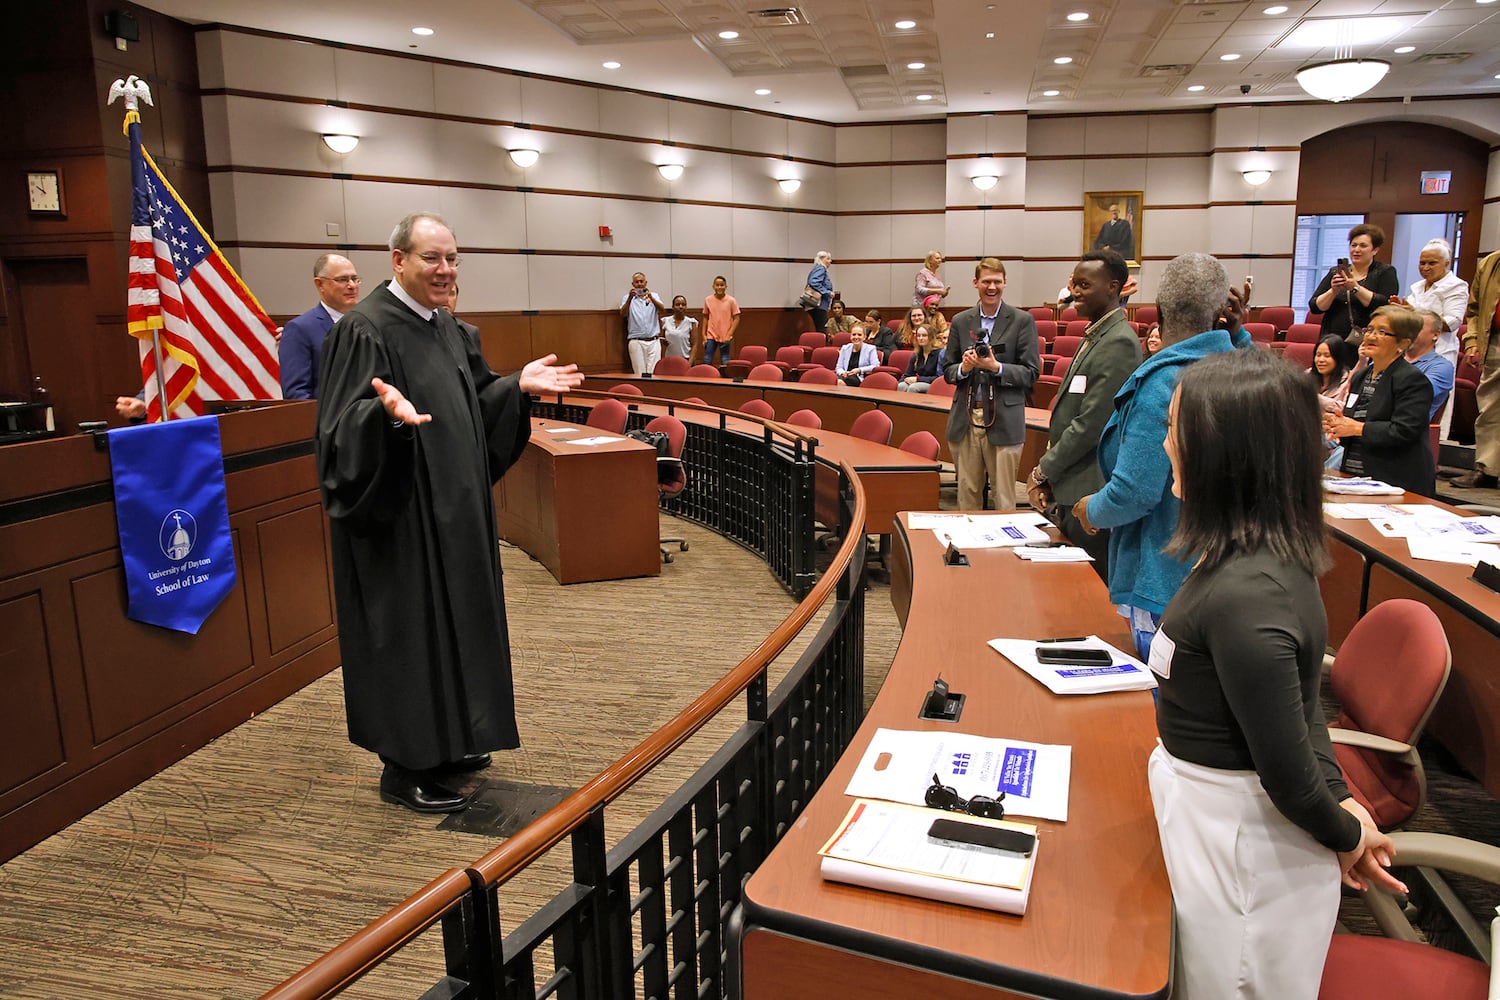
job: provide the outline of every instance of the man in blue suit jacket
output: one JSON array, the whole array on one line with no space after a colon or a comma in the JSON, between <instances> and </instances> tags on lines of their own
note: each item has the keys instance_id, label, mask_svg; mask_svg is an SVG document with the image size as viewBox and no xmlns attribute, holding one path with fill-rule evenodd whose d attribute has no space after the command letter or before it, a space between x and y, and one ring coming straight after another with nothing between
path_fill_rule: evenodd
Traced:
<instances>
[{"instance_id":1,"label":"man in blue suit jacket","mask_svg":"<svg viewBox=\"0 0 1500 1000\"><path fill-rule=\"evenodd\" d=\"M320 300L314 307L286 324L279 342L280 381L284 399L317 399L322 343L335 322L359 301L360 279L352 262L343 256L331 253L319 256L314 267L314 281Z\"/></svg>"}]
</instances>

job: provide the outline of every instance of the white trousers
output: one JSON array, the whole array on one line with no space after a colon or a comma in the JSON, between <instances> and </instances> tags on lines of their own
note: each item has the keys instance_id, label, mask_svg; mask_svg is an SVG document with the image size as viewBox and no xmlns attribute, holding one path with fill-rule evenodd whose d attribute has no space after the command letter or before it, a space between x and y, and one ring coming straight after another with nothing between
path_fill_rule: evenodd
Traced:
<instances>
[{"instance_id":1,"label":"white trousers","mask_svg":"<svg viewBox=\"0 0 1500 1000\"><path fill-rule=\"evenodd\" d=\"M638 375L652 374L657 363L661 358L661 345L658 339L632 338L627 341L629 357L633 371Z\"/></svg>"},{"instance_id":2,"label":"white trousers","mask_svg":"<svg viewBox=\"0 0 1500 1000\"><path fill-rule=\"evenodd\" d=\"M1178 760L1158 744L1148 763L1149 782L1174 902L1178 943L1173 1000L1228 1000L1241 997L1268 1000L1315 1000L1341 897L1337 855L1285 818L1268 799L1255 772L1218 770Z\"/></svg>"}]
</instances>

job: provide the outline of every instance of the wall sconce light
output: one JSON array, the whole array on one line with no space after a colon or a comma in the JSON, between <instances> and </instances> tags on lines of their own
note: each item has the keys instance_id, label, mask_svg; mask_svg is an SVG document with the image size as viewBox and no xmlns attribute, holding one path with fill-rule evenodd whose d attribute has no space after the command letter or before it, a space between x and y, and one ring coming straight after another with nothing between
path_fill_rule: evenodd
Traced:
<instances>
[{"instance_id":1,"label":"wall sconce light","mask_svg":"<svg viewBox=\"0 0 1500 1000\"><path fill-rule=\"evenodd\" d=\"M789 194L795 192L801 187L801 179L795 177L781 178L777 182L782 191Z\"/></svg>"},{"instance_id":2,"label":"wall sconce light","mask_svg":"<svg viewBox=\"0 0 1500 1000\"><path fill-rule=\"evenodd\" d=\"M522 148L508 150L508 154L515 165L524 169L533 166L539 158L539 153L536 149Z\"/></svg>"},{"instance_id":3,"label":"wall sconce light","mask_svg":"<svg viewBox=\"0 0 1500 1000\"><path fill-rule=\"evenodd\" d=\"M341 155L349 153L355 149L360 141L360 137L348 134L323 134L321 138L325 145L334 152Z\"/></svg>"},{"instance_id":4,"label":"wall sconce light","mask_svg":"<svg viewBox=\"0 0 1500 1000\"><path fill-rule=\"evenodd\" d=\"M1251 186L1258 187L1268 182L1272 175L1272 171L1265 169L1251 169L1242 172L1242 176L1245 182Z\"/></svg>"},{"instance_id":5,"label":"wall sconce light","mask_svg":"<svg viewBox=\"0 0 1500 1000\"><path fill-rule=\"evenodd\" d=\"M992 189L998 184L999 177L994 175L979 175L971 178L971 183L980 191L986 192Z\"/></svg>"},{"instance_id":6,"label":"wall sconce light","mask_svg":"<svg viewBox=\"0 0 1500 1000\"><path fill-rule=\"evenodd\" d=\"M657 169L662 178L668 181L674 181L682 176L684 169L684 165L679 163L664 163L658 165Z\"/></svg>"}]
</instances>

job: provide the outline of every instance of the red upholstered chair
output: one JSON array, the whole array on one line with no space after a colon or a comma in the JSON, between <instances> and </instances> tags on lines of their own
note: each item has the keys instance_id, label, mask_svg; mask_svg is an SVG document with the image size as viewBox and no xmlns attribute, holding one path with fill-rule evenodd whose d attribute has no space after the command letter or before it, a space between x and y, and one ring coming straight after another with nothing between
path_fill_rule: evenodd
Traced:
<instances>
[{"instance_id":1,"label":"red upholstered chair","mask_svg":"<svg viewBox=\"0 0 1500 1000\"><path fill-rule=\"evenodd\" d=\"M1321 328L1319 324L1311 323L1304 323L1300 324L1292 324L1285 328L1286 335L1285 342L1307 343L1315 346L1321 335Z\"/></svg>"},{"instance_id":2,"label":"red upholstered chair","mask_svg":"<svg viewBox=\"0 0 1500 1000\"><path fill-rule=\"evenodd\" d=\"M775 414L774 407L763 399L756 398L747 401L738 408L740 412L764 419L775 420Z\"/></svg>"},{"instance_id":3,"label":"red upholstered chair","mask_svg":"<svg viewBox=\"0 0 1500 1000\"><path fill-rule=\"evenodd\" d=\"M1081 341L1091 321L1083 319L1075 319L1067 323L1066 328L1065 336L1079 339Z\"/></svg>"},{"instance_id":4,"label":"red upholstered chair","mask_svg":"<svg viewBox=\"0 0 1500 1000\"><path fill-rule=\"evenodd\" d=\"M681 458L685 442L685 426L676 416L664 415L653 419L645 427L645 431L666 433L668 440L668 456L658 456L658 486L659 502L678 496L684 489L687 481ZM667 536L659 538L662 561L667 564L673 561L673 556L669 549L669 543L678 545L679 551L687 551L690 545L684 537Z\"/></svg>"},{"instance_id":5,"label":"red upholstered chair","mask_svg":"<svg viewBox=\"0 0 1500 1000\"><path fill-rule=\"evenodd\" d=\"M927 431L920 430L907 435L899 445L899 449L931 461L936 461L940 454L940 443L934 435Z\"/></svg>"},{"instance_id":6,"label":"red upholstered chair","mask_svg":"<svg viewBox=\"0 0 1500 1000\"><path fill-rule=\"evenodd\" d=\"M822 427L821 417L814 411L810 409L800 409L790 414L786 419L786 423L816 430Z\"/></svg>"},{"instance_id":7,"label":"red upholstered chair","mask_svg":"<svg viewBox=\"0 0 1500 1000\"><path fill-rule=\"evenodd\" d=\"M1056 315L1055 310L1049 306L1041 307L1030 307L1026 310L1039 324L1044 321L1049 322L1054 322Z\"/></svg>"},{"instance_id":8,"label":"red upholstered chair","mask_svg":"<svg viewBox=\"0 0 1500 1000\"><path fill-rule=\"evenodd\" d=\"M1470 444L1474 443L1474 424L1478 414L1476 393L1479 375L1477 367L1469 363L1461 354L1453 391L1453 415L1450 423L1449 438L1457 443Z\"/></svg>"},{"instance_id":9,"label":"red upholstered chair","mask_svg":"<svg viewBox=\"0 0 1500 1000\"><path fill-rule=\"evenodd\" d=\"M1055 339L1050 353L1055 357L1072 359L1082 342L1083 338L1077 335L1060 335Z\"/></svg>"},{"instance_id":10,"label":"red upholstered chair","mask_svg":"<svg viewBox=\"0 0 1500 1000\"><path fill-rule=\"evenodd\" d=\"M1374 606L1356 624L1337 651L1330 674L1331 690L1341 709L1328 726L1336 757L1352 794L1369 812L1384 831L1405 824L1425 803L1426 779L1415 745L1445 685L1452 657L1443 627L1434 612L1424 604L1406 599L1391 599Z\"/></svg>"},{"instance_id":11,"label":"red upholstered chair","mask_svg":"<svg viewBox=\"0 0 1500 1000\"><path fill-rule=\"evenodd\" d=\"M825 345L813 350L810 361L799 365L799 369L805 372L810 369L822 368L832 372L836 366L839 354L839 348Z\"/></svg>"},{"instance_id":12,"label":"red upholstered chair","mask_svg":"<svg viewBox=\"0 0 1500 1000\"><path fill-rule=\"evenodd\" d=\"M708 404L701 398L694 396L686 397L682 400L683 403L706 407Z\"/></svg>"},{"instance_id":13,"label":"red upholstered chair","mask_svg":"<svg viewBox=\"0 0 1500 1000\"><path fill-rule=\"evenodd\" d=\"M1031 406L1042 408L1051 409L1055 403L1063 377L1059 374L1044 374L1038 376L1031 390Z\"/></svg>"},{"instance_id":14,"label":"red upholstered chair","mask_svg":"<svg viewBox=\"0 0 1500 1000\"><path fill-rule=\"evenodd\" d=\"M847 332L840 332L833 335L831 345L835 348L839 348L851 342L851 335Z\"/></svg>"},{"instance_id":15,"label":"red upholstered chair","mask_svg":"<svg viewBox=\"0 0 1500 1000\"><path fill-rule=\"evenodd\" d=\"M798 339L798 345L807 354L819 347L826 346L827 340L825 334L815 331L809 331L801 334Z\"/></svg>"},{"instance_id":16,"label":"red upholstered chair","mask_svg":"<svg viewBox=\"0 0 1500 1000\"><path fill-rule=\"evenodd\" d=\"M1289 363L1302 370L1308 369L1312 366L1316 348L1315 344L1287 341L1273 346L1281 348L1283 358Z\"/></svg>"},{"instance_id":17,"label":"red upholstered chair","mask_svg":"<svg viewBox=\"0 0 1500 1000\"><path fill-rule=\"evenodd\" d=\"M930 384L928 395L933 396L948 397L950 398L954 396L957 388L955 384L948 382L946 378L941 375Z\"/></svg>"},{"instance_id":18,"label":"red upholstered chair","mask_svg":"<svg viewBox=\"0 0 1500 1000\"><path fill-rule=\"evenodd\" d=\"M691 368L688 359L673 355L661 358L653 369L653 374L660 376L683 376L688 374Z\"/></svg>"},{"instance_id":19,"label":"red upholstered chair","mask_svg":"<svg viewBox=\"0 0 1500 1000\"><path fill-rule=\"evenodd\" d=\"M738 359L753 366L765 363L769 360L769 350L763 345L746 344L739 348Z\"/></svg>"},{"instance_id":20,"label":"red upholstered chair","mask_svg":"<svg viewBox=\"0 0 1500 1000\"><path fill-rule=\"evenodd\" d=\"M783 381L783 368L767 361L754 366L747 375L748 381L755 381L778 382Z\"/></svg>"},{"instance_id":21,"label":"red upholstered chair","mask_svg":"<svg viewBox=\"0 0 1500 1000\"><path fill-rule=\"evenodd\" d=\"M1050 319L1037 319L1036 324L1038 339L1043 349L1043 353L1047 353L1047 348L1058 335L1058 324Z\"/></svg>"},{"instance_id":22,"label":"red upholstered chair","mask_svg":"<svg viewBox=\"0 0 1500 1000\"><path fill-rule=\"evenodd\" d=\"M1136 308L1133 318L1135 322L1143 323L1148 325L1160 323L1158 308L1154 305L1143 305Z\"/></svg>"},{"instance_id":23,"label":"red upholstered chair","mask_svg":"<svg viewBox=\"0 0 1500 1000\"><path fill-rule=\"evenodd\" d=\"M1478 958L1437 947L1425 941L1461 939L1454 916L1430 889L1405 899L1372 889L1358 895L1384 937L1334 933L1331 940L1319 990L1319 1000L1482 1000L1489 995L1491 954ZM1500 884L1500 847L1442 834L1402 832L1393 834L1397 867L1421 866L1421 878L1430 884L1443 884L1438 871L1464 875L1493 885ZM1402 878L1411 888L1416 871Z\"/></svg>"},{"instance_id":24,"label":"red upholstered chair","mask_svg":"<svg viewBox=\"0 0 1500 1000\"><path fill-rule=\"evenodd\" d=\"M1080 318L1078 313L1076 307L1069 306L1057 315L1057 321L1061 327Z\"/></svg>"},{"instance_id":25,"label":"red upholstered chair","mask_svg":"<svg viewBox=\"0 0 1500 1000\"><path fill-rule=\"evenodd\" d=\"M1248 322L1243 324L1245 330L1250 334L1253 341L1259 344L1269 344L1275 341L1276 329L1272 324L1263 322Z\"/></svg>"},{"instance_id":26,"label":"red upholstered chair","mask_svg":"<svg viewBox=\"0 0 1500 1000\"><path fill-rule=\"evenodd\" d=\"M906 372L907 368L914 353L913 349L899 349L892 351L888 363L877 368L876 372L890 373L899 380Z\"/></svg>"},{"instance_id":27,"label":"red upholstered chair","mask_svg":"<svg viewBox=\"0 0 1500 1000\"><path fill-rule=\"evenodd\" d=\"M709 364L701 364L692 366L689 370L688 375L695 378L722 378L721 374L718 368Z\"/></svg>"},{"instance_id":28,"label":"red upholstered chair","mask_svg":"<svg viewBox=\"0 0 1500 1000\"><path fill-rule=\"evenodd\" d=\"M634 384L625 383L621 383L610 388L610 392L616 394L622 394L638 396L644 396L643 390Z\"/></svg>"},{"instance_id":29,"label":"red upholstered chair","mask_svg":"<svg viewBox=\"0 0 1500 1000\"><path fill-rule=\"evenodd\" d=\"M735 358L728 361L724 366L724 375L736 381L743 381L748 375L751 369L756 366L741 358Z\"/></svg>"},{"instance_id":30,"label":"red upholstered chair","mask_svg":"<svg viewBox=\"0 0 1500 1000\"><path fill-rule=\"evenodd\" d=\"M886 413L878 409L872 409L858 416L850 427L849 435L884 445L889 444L893 430L892 421Z\"/></svg>"},{"instance_id":31,"label":"red upholstered chair","mask_svg":"<svg viewBox=\"0 0 1500 1000\"><path fill-rule=\"evenodd\" d=\"M800 366L805 361L805 355L802 347L793 345L777 348L776 356L770 363L774 364L786 371Z\"/></svg>"},{"instance_id":32,"label":"red upholstered chair","mask_svg":"<svg viewBox=\"0 0 1500 1000\"><path fill-rule=\"evenodd\" d=\"M1295 310L1290 306L1262 307L1259 313L1259 322L1271 324L1275 330L1279 332L1288 330L1295 323Z\"/></svg>"},{"instance_id":33,"label":"red upholstered chair","mask_svg":"<svg viewBox=\"0 0 1500 1000\"><path fill-rule=\"evenodd\" d=\"M617 434L624 434L628 413L626 405L614 399L605 398L595 403L586 421L587 426Z\"/></svg>"},{"instance_id":34,"label":"red upholstered chair","mask_svg":"<svg viewBox=\"0 0 1500 1000\"><path fill-rule=\"evenodd\" d=\"M799 382L805 385L833 385L838 384L838 379L832 369L819 366L813 366L803 369Z\"/></svg>"},{"instance_id":35,"label":"red upholstered chair","mask_svg":"<svg viewBox=\"0 0 1500 1000\"><path fill-rule=\"evenodd\" d=\"M896 377L885 371L875 371L861 381L860 388L895 391L898 383Z\"/></svg>"}]
</instances>

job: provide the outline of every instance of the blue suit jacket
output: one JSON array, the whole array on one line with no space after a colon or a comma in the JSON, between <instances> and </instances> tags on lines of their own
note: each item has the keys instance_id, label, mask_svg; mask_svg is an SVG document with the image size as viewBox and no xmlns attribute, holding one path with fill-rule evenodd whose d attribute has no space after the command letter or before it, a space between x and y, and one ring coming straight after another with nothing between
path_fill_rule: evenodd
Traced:
<instances>
[{"instance_id":1,"label":"blue suit jacket","mask_svg":"<svg viewBox=\"0 0 1500 1000\"><path fill-rule=\"evenodd\" d=\"M284 399L317 399L319 370L323 342L333 325L333 319L320 302L303 314L291 320L285 325L279 345L280 381Z\"/></svg>"}]
</instances>

